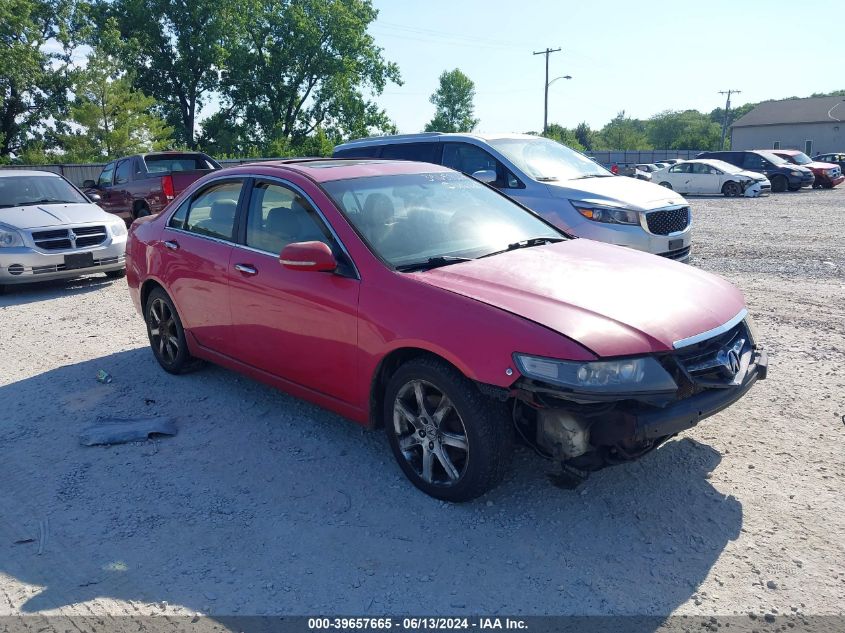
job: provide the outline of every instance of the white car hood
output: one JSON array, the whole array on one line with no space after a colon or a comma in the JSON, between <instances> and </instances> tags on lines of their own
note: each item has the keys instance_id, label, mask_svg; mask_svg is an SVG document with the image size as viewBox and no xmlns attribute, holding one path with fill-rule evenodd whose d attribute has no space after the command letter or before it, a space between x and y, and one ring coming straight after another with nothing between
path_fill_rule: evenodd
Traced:
<instances>
[{"instance_id":1,"label":"white car hood","mask_svg":"<svg viewBox=\"0 0 845 633\"><path fill-rule=\"evenodd\" d=\"M73 204L50 204L8 208L0 208L0 223L18 229L29 229L99 222L106 224L111 222L117 217L109 214L93 203L75 203Z\"/></svg>"},{"instance_id":2,"label":"white car hood","mask_svg":"<svg viewBox=\"0 0 845 633\"><path fill-rule=\"evenodd\" d=\"M546 183L552 197L615 205L637 210L648 210L673 205L686 205L686 201L682 196L664 187L645 181L623 176L587 178L551 183Z\"/></svg>"}]
</instances>

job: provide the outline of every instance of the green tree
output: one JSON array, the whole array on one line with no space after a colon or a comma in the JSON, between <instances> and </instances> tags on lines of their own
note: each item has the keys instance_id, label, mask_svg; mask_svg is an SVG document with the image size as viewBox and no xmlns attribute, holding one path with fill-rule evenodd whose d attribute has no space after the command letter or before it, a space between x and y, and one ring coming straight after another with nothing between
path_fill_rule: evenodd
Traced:
<instances>
[{"instance_id":1,"label":"green tree","mask_svg":"<svg viewBox=\"0 0 845 633\"><path fill-rule=\"evenodd\" d=\"M721 126L713 121L709 116L694 109L681 112L673 111L665 111L650 118L647 123L647 131L649 141L653 147L661 149L718 149L721 137Z\"/></svg>"},{"instance_id":2,"label":"green tree","mask_svg":"<svg viewBox=\"0 0 845 633\"><path fill-rule=\"evenodd\" d=\"M595 134L586 122L580 122L574 131L576 137L580 145L587 151L592 151L594 148L595 138Z\"/></svg>"},{"instance_id":3,"label":"green tree","mask_svg":"<svg viewBox=\"0 0 845 633\"><path fill-rule=\"evenodd\" d=\"M133 88L131 77L121 69L116 59L100 51L90 55L85 70L77 71L73 87L75 98L70 109L70 119L79 128L70 133L59 137L68 159L72 161L94 161L108 159L123 155L162 149L170 146L172 130L155 111L156 101Z\"/></svg>"},{"instance_id":4,"label":"green tree","mask_svg":"<svg viewBox=\"0 0 845 633\"><path fill-rule=\"evenodd\" d=\"M475 88L474 84L463 72L456 68L451 71L444 71L440 76L438 89L430 96L430 101L436 108L434 117L425 127L425 131L454 132L468 132L475 128L480 121L474 117L474 104Z\"/></svg>"},{"instance_id":5,"label":"green tree","mask_svg":"<svg viewBox=\"0 0 845 633\"><path fill-rule=\"evenodd\" d=\"M580 142L575 130L566 128L556 123L552 123L548 125L546 133L542 136L556 141L573 149L584 152L585 148Z\"/></svg>"},{"instance_id":6,"label":"green tree","mask_svg":"<svg viewBox=\"0 0 845 633\"><path fill-rule=\"evenodd\" d=\"M95 0L98 29L93 41L106 52L117 56L125 67L133 70L135 88L155 99L161 112L173 127L177 142L195 148L195 129L199 110L207 101L209 94L219 88L219 75L226 56L224 42L238 23L233 15L240 9L230 0ZM249 74L249 67L241 70Z\"/></svg>"},{"instance_id":7,"label":"green tree","mask_svg":"<svg viewBox=\"0 0 845 633\"><path fill-rule=\"evenodd\" d=\"M43 150L52 144L52 134L67 103L68 69L78 29L77 6L70 0L0 0L0 157L7 157L12 153L26 152L31 143ZM50 42L50 49L44 48Z\"/></svg>"},{"instance_id":8,"label":"green tree","mask_svg":"<svg viewBox=\"0 0 845 633\"><path fill-rule=\"evenodd\" d=\"M645 132L645 126L642 121L626 117L625 112L621 111L609 123L604 126L597 136L597 145L595 149L623 150L652 149Z\"/></svg>"},{"instance_id":9,"label":"green tree","mask_svg":"<svg viewBox=\"0 0 845 633\"><path fill-rule=\"evenodd\" d=\"M385 112L363 92L380 95L388 82L401 83L398 67L385 59L367 29L379 14L368 0L244 0L241 25L233 30L227 45L228 55L221 86L226 115L218 118L204 130L219 140L226 137L233 148L255 142L265 152L284 147L297 148L320 130L329 138L365 136L375 131L387 131L395 129Z\"/></svg>"}]
</instances>

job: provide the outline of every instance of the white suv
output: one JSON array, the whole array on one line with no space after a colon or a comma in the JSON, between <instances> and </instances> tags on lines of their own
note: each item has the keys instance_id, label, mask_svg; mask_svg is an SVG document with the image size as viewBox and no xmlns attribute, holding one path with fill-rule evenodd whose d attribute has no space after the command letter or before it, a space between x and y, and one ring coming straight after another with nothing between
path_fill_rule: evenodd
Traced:
<instances>
[{"instance_id":1,"label":"white suv","mask_svg":"<svg viewBox=\"0 0 845 633\"><path fill-rule=\"evenodd\" d=\"M616 176L589 158L559 143L537 136L517 134L495 135L422 133L418 134L373 137L349 142L334 148L334 158L372 158L410 160L440 164L460 171L497 188L511 198L534 211L561 229L577 236L633 248L681 261L688 261L691 241L691 212L688 202L678 194L657 185L635 179Z\"/></svg>"}]
</instances>

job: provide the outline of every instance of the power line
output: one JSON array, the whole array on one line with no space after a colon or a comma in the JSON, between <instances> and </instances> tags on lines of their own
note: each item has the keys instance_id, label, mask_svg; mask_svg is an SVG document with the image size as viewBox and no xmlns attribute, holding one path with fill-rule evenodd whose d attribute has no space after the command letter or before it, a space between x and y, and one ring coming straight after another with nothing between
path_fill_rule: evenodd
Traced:
<instances>
[{"instance_id":1,"label":"power line","mask_svg":"<svg viewBox=\"0 0 845 633\"><path fill-rule=\"evenodd\" d=\"M722 127L720 148L724 150L730 107L731 94L738 94L742 92L741 90L733 89L729 89L725 91L719 91L719 94L727 95Z\"/></svg>"},{"instance_id":2,"label":"power line","mask_svg":"<svg viewBox=\"0 0 845 633\"><path fill-rule=\"evenodd\" d=\"M547 47L544 51L534 52L533 55L545 55L545 72L544 95L544 114L543 133L547 133L548 121L548 99L549 77L549 57L551 53L562 51L561 48L551 49Z\"/></svg>"}]
</instances>

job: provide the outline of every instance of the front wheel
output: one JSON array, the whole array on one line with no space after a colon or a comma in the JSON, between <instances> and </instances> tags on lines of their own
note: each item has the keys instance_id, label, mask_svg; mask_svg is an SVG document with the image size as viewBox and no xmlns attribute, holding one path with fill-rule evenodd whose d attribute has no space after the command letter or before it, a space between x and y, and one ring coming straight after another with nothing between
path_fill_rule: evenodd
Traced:
<instances>
[{"instance_id":1,"label":"front wheel","mask_svg":"<svg viewBox=\"0 0 845 633\"><path fill-rule=\"evenodd\" d=\"M501 481L512 452L513 431L505 406L487 399L466 377L445 363L436 359L419 358L402 365L391 378L386 389L384 419L390 445L399 466L415 486L432 497L455 502L468 501L485 493Z\"/></svg>"},{"instance_id":2,"label":"front wheel","mask_svg":"<svg viewBox=\"0 0 845 633\"><path fill-rule=\"evenodd\" d=\"M739 196L741 192L740 187L736 182L730 181L724 184L722 190L723 195L727 197L735 197Z\"/></svg>"},{"instance_id":3,"label":"front wheel","mask_svg":"<svg viewBox=\"0 0 845 633\"><path fill-rule=\"evenodd\" d=\"M796 192L800 190L801 188L800 184L799 186L790 186L788 187L789 191L794 192Z\"/></svg>"},{"instance_id":4,"label":"front wheel","mask_svg":"<svg viewBox=\"0 0 845 633\"><path fill-rule=\"evenodd\" d=\"M771 180L771 185L772 191L778 193L786 191L788 186L788 180L783 176L774 176Z\"/></svg>"},{"instance_id":5,"label":"front wheel","mask_svg":"<svg viewBox=\"0 0 845 633\"><path fill-rule=\"evenodd\" d=\"M668 182L664 181L659 183L660 185L661 186L667 188L667 189L672 190L673 188L671 184Z\"/></svg>"},{"instance_id":6,"label":"front wheel","mask_svg":"<svg viewBox=\"0 0 845 633\"><path fill-rule=\"evenodd\" d=\"M147 299L144 312L150 344L156 359L165 371L174 374L181 374L193 370L199 364L198 360L193 358L188 351L184 330L176 309L167 293L162 288L154 288Z\"/></svg>"}]
</instances>

